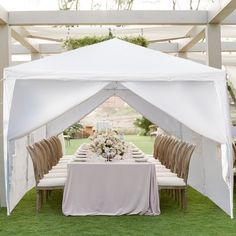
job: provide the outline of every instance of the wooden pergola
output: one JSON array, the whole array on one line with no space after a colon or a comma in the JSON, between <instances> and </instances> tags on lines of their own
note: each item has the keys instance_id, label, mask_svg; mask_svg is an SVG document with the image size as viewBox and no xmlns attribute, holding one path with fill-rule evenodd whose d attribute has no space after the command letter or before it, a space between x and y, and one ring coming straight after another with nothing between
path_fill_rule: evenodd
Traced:
<instances>
[{"instance_id":1,"label":"wooden pergola","mask_svg":"<svg viewBox=\"0 0 236 236\"><path fill-rule=\"evenodd\" d=\"M232 53L236 51L236 0L222 0L221 6L218 6L218 0L212 5L212 9L205 11L194 11L188 10L180 11L158 10L146 11L141 10L97 11L15 11L7 12L4 8L0 6L0 74L2 79L4 67L20 63L12 61L12 55L22 55L27 54L31 56L31 61L46 55L60 53L63 51L60 38L48 36L48 30L53 30L51 26L68 25L91 26L89 25L108 26L116 25L129 26L136 26L140 25L140 29L150 26L155 34L162 25L168 32L175 28L186 26L187 31L182 35L177 37L169 32L170 37L150 40L150 48L168 53L174 53L175 55L195 60L213 67L222 68L222 65L236 65L236 58L231 55L222 55L222 52L228 52ZM3 139L3 80L1 80L0 93L0 115L1 119L0 130L0 194L1 206L5 206L5 202L4 181ZM230 41L224 40L231 35L235 40ZM194 53L202 53L200 55L194 56ZM47 43L40 43L45 39ZM47 26L46 30L41 26ZM48 44L48 40L54 42ZM16 41L20 44L11 43ZM38 38L40 42L34 40ZM41 30L40 34L36 33Z\"/></svg>"}]
</instances>

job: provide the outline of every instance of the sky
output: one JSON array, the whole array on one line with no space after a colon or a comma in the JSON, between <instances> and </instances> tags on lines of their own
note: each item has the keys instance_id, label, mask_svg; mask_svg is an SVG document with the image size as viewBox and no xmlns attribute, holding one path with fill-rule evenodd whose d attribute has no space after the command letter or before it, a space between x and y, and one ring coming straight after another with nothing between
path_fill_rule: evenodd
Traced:
<instances>
[{"instance_id":1,"label":"sky","mask_svg":"<svg viewBox=\"0 0 236 236\"><path fill-rule=\"evenodd\" d=\"M58 10L58 0L0 0L0 5L2 5L5 9L9 11L38 10ZM172 8L172 0L134 0L133 9L136 10L158 10L156 9L171 10ZM98 8L102 10L111 9L115 9L114 0L80 0L81 10L91 10L91 1L95 7L95 9ZM177 0L176 9L189 9L189 0ZM205 9L214 1L219 2L221 0L201 0L200 9ZM197 0L193 0L195 4L193 7L195 7Z\"/></svg>"}]
</instances>

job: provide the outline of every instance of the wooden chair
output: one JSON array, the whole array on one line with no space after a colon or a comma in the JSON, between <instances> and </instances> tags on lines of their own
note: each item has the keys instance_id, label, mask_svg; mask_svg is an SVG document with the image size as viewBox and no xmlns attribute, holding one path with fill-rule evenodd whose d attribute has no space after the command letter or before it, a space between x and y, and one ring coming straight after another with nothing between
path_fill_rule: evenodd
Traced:
<instances>
[{"instance_id":1,"label":"wooden chair","mask_svg":"<svg viewBox=\"0 0 236 236\"><path fill-rule=\"evenodd\" d=\"M190 145L185 143L185 144L179 146L178 155L181 154L183 155L173 159L178 161L178 163L176 163L178 167L176 169L179 173L178 172L179 177L161 177L157 178L157 179L159 190L164 190L162 189L171 190L178 190L179 194L179 198L178 198L180 205L182 209L186 210L187 206L187 199L186 195L187 185L187 181L189 169L189 165L191 158L192 155L195 148L195 145Z\"/></svg>"},{"instance_id":2,"label":"wooden chair","mask_svg":"<svg viewBox=\"0 0 236 236\"><path fill-rule=\"evenodd\" d=\"M46 171L45 170L44 162L42 160L43 156L43 152L42 151L38 146L39 145L35 145L31 146L27 146L27 149L31 157L33 163L34 169L35 178L36 186L35 185L36 193L36 209L37 213L41 209L46 191L51 190L59 189L63 189L65 184L66 178L45 178L44 175Z\"/></svg>"},{"instance_id":3,"label":"wooden chair","mask_svg":"<svg viewBox=\"0 0 236 236\"><path fill-rule=\"evenodd\" d=\"M236 146L235 142L232 142L233 152L233 171L235 177L236 175Z\"/></svg>"}]
</instances>

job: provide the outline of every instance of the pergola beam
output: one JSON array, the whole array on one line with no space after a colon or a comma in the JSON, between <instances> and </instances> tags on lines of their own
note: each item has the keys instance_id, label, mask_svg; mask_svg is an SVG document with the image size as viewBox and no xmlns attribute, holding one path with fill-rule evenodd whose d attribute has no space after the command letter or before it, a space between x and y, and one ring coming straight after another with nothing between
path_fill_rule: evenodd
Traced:
<instances>
[{"instance_id":1,"label":"pergola beam","mask_svg":"<svg viewBox=\"0 0 236 236\"><path fill-rule=\"evenodd\" d=\"M149 48L155 50L167 53L175 53L179 52L178 43L174 43L163 42L159 43L151 43L149 44ZM51 43L49 44L39 44L38 46L40 55L41 54L56 54L61 53L66 50L61 46L63 45L56 43L55 44ZM236 42L221 42L221 51L224 52L236 52ZM26 48L21 45L16 44L18 45L13 45L12 50L12 54L15 55L30 54L31 52ZM202 42L198 43L188 50L188 52L206 52L206 43Z\"/></svg>"},{"instance_id":2,"label":"pergola beam","mask_svg":"<svg viewBox=\"0 0 236 236\"><path fill-rule=\"evenodd\" d=\"M219 7L219 6L218 2L214 4L213 9L210 11L208 11L208 20L207 24L223 23L223 20L229 16L236 8L236 1L234 0L225 0L224 5L223 7ZM184 42L179 44L179 52L186 52L203 38L205 37L205 28L202 26L194 26L187 34L186 36L190 36L191 37L190 39L186 39Z\"/></svg>"},{"instance_id":3,"label":"pergola beam","mask_svg":"<svg viewBox=\"0 0 236 236\"><path fill-rule=\"evenodd\" d=\"M167 53L174 53L178 52L178 44L176 43L152 43L147 46L151 49Z\"/></svg>"},{"instance_id":4,"label":"pergola beam","mask_svg":"<svg viewBox=\"0 0 236 236\"><path fill-rule=\"evenodd\" d=\"M29 34L25 28L23 27L13 27L11 30L12 37L31 52L34 53L38 53L39 51L38 45L34 43L29 39L26 38Z\"/></svg>"},{"instance_id":5,"label":"pergola beam","mask_svg":"<svg viewBox=\"0 0 236 236\"><path fill-rule=\"evenodd\" d=\"M195 26L185 35L190 38L183 41L183 42L179 44L179 52L184 52L188 51L191 48L203 38L205 34L205 27L203 26Z\"/></svg>"},{"instance_id":6,"label":"pergola beam","mask_svg":"<svg viewBox=\"0 0 236 236\"><path fill-rule=\"evenodd\" d=\"M231 0L225 7L217 11L214 10L210 11L194 11L186 10L182 11L180 10L176 11L160 10L143 10L121 11L13 11L8 13L5 11L1 14L4 21L6 24L9 13L9 18L8 22L10 26L29 25L205 25L209 23L221 22L222 25L236 25L236 12L233 12L235 8L235 1Z\"/></svg>"},{"instance_id":7,"label":"pergola beam","mask_svg":"<svg viewBox=\"0 0 236 236\"><path fill-rule=\"evenodd\" d=\"M206 24L208 17L208 11L168 11L170 10L163 11L157 10L149 11L143 10L121 11L114 11L109 11L15 11L9 12L9 25L13 26L28 25L197 25Z\"/></svg>"},{"instance_id":8,"label":"pergola beam","mask_svg":"<svg viewBox=\"0 0 236 236\"><path fill-rule=\"evenodd\" d=\"M235 11L233 12L228 16L221 22L221 25L236 25L236 12Z\"/></svg>"},{"instance_id":9,"label":"pergola beam","mask_svg":"<svg viewBox=\"0 0 236 236\"><path fill-rule=\"evenodd\" d=\"M220 6L215 10L209 11L208 16L208 23L213 24L218 24L220 23L233 12L236 8L236 1L234 0L226 0L222 3L224 4L222 8L222 6Z\"/></svg>"},{"instance_id":10,"label":"pergola beam","mask_svg":"<svg viewBox=\"0 0 236 236\"><path fill-rule=\"evenodd\" d=\"M5 24L9 23L8 22L8 13L0 4L0 25Z\"/></svg>"}]
</instances>

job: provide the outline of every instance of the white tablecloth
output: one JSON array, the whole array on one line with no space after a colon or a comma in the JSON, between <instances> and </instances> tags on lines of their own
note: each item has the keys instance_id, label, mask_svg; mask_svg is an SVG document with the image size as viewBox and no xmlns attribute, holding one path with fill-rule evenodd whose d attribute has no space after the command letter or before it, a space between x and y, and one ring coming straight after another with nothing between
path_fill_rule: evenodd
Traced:
<instances>
[{"instance_id":1,"label":"white tablecloth","mask_svg":"<svg viewBox=\"0 0 236 236\"><path fill-rule=\"evenodd\" d=\"M62 208L64 215L121 215L125 214L156 215L160 214L158 188L157 190L155 165L151 163L129 163L125 162L105 163L94 163L92 162L84 163L73 162L68 165L68 175L64 190L63 201Z\"/></svg>"}]
</instances>

